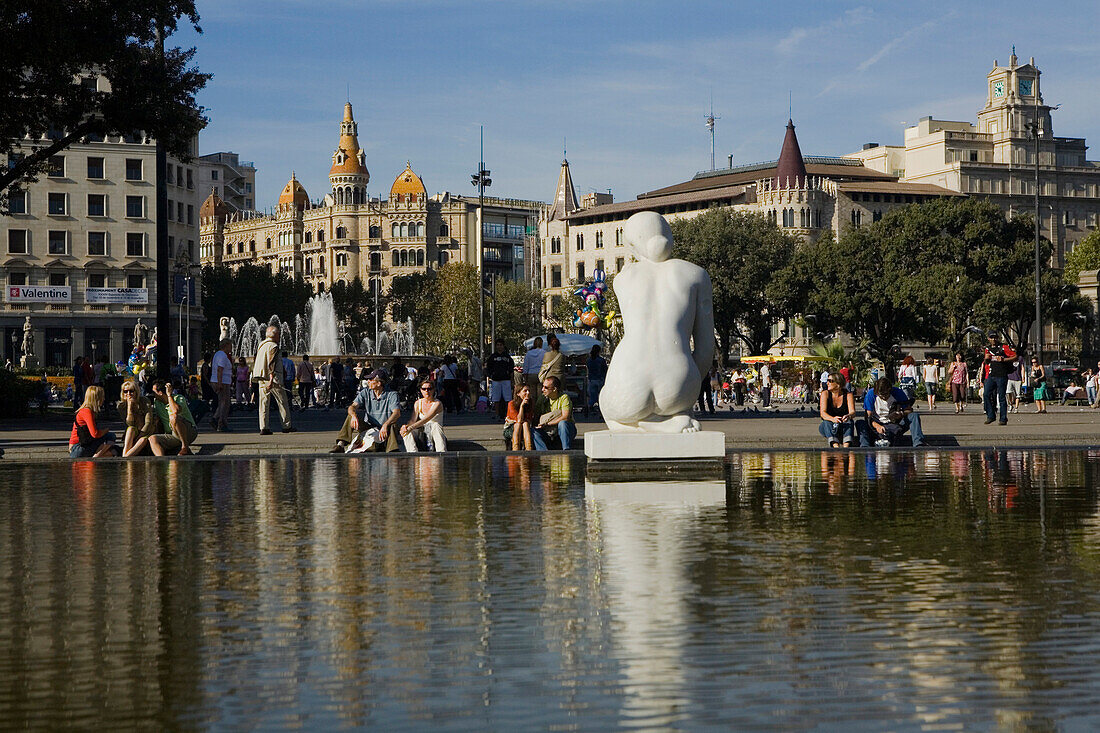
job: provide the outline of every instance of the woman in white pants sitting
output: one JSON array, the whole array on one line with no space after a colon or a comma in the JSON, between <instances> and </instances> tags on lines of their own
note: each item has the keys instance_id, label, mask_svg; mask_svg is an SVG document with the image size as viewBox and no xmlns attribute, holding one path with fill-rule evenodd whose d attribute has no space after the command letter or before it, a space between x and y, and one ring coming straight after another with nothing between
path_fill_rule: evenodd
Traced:
<instances>
[{"instance_id":1,"label":"woman in white pants sitting","mask_svg":"<svg viewBox=\"0 0 1100 733\"><path fill-rule=\"evenodd\" d=\"M428 449L440 452L446 451L446 439L442 427L443 403L434 397L434 386L430 380L425 380L420 383L419 389L420 397L413 405L413 418L399 429L406 451L415 453L419 450L417 440L426 438Z\"/></svg>"}]
</instances>

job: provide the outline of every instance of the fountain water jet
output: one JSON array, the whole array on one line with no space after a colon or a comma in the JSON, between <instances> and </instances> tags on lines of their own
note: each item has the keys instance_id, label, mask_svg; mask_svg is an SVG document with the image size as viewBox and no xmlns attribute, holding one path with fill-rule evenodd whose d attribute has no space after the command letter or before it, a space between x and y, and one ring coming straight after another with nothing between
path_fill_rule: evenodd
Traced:
<instances>
[{"instance_id":1,"label":"fountain water jet","mask_svg":"<svg viewBox=\"0 0 1100 733\"><path fill-rule=\"evenodd\" d=\"M307 313L309 325L309 353L324 355L338 355L342 353L334 305L331 293L324 292L311 297L307 305Z\"/></svg>"}]
</instances>

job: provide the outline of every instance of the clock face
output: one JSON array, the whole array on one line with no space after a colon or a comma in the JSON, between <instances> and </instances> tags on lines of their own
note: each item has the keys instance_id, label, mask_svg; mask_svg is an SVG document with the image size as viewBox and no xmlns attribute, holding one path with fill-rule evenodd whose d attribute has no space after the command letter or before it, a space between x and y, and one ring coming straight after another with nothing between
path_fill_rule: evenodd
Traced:
<instances>
[{"instance_id":1,"label":"clock face","mask_svg":"<svg viewBox=\"0 0 1100 733\"><path fill-rule=\"evenodd\" d=\"M999 81L994 83L993 88L993 96L996 98L1000 98L1004 96L1004 81Z\"/></svg>"},{"instance_id":2,"label":"clock face","mask_svg":"<svg viewBox=\"0 0 1100 733\"><path fill-rule=\"evenodd\" d=\"M1020 79L1019 82L1019 94L1022 96L1030 96L1032 93L1032 89L1033 81L1029 79Z\"/></svg>"}]
</instances>

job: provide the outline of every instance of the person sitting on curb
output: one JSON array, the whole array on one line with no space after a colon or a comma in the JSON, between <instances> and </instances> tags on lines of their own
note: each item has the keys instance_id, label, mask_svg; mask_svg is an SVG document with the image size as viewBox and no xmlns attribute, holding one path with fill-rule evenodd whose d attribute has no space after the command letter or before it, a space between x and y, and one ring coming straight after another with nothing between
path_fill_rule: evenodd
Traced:
<instances>
[{"instance_id":1,"label":"person sitting on curb","mask_svg":"<svg viewBox=\"0 0 1100 733\"><path fill-rule=\"evenodd\" d=\"M118 456L121 452L116 444L115 434L97 425L97 417L101 415L104 403L104 389L97 384L86 387L83 404L77 410L69 443L70 457L75 458L95 458L107 456Z\"/></svg>"},{"instance_id":2,"label":"person sitting on curb","mask_svg":"<svg viewBox=\"0 0 1100 733\"><path fill-rule=\"evenodd\" d=\"M163 432L149 437L149 445L155 455L160 456L175 454L180 456L191 455L190 445L194 442L197 436L197 426L184 396L174 393L172 383L159 379L153 382L153 406L159 416Z\"/></svg>"},{"instance_id":3,"label":"person sitting on curb","mask_svg":"<svg viewBox=\"0 0 1100 733\"><path fill-rule=\"evenodd\" d=\"M145 453L148 449L148 438L157 433L161 427L161 421L150 401L142 395L135 379L129 378L122 383L121 398L117 405L118 412L126 427L123 444L123 456L128 457Z\"/></svg>"},{"instance_id":4,"label":"person sitting on curb","mask_svg":"<svg viewBox=\"0 0 1100 733\"><path fill-rule=\"evenodd\" d=\"M861 446L869 446L873 437L875 446L889 446L894 444L899 437L907 431L911 433L913 447L919 447L925 444L919 413L913 411L913 402L904 391L893 386L892 381L887 377L881 377L865 395L863 406L866 412L867 426L863 431Z\"/></svg>"},{"instance_id":5,"label":"person sitting on curb","mask_svg":"<svg viewBox=\"0 0 1100 733\"><path fill-rule=\"evenodd\" d=\"M508 405L503 437L505 442L505 449L516 451L534 449L532 433L534 402L531 398L530 390L526 383L520 383Z\"/></svg>"},{"instance_id":6,"label":"person sitting on curb","mask_svg":"<svg viewBox=\"0 0 1100 733\"><path fill-rule=\"evenodd\" d=\"M560 443L561 450L570 450L577 433L572 414L572 403L568 394L562 391L560 379L555 376L548 376L543 381L542 396L536 405L535 415L539 416L532 432L532 440L536 450L542 451L549 450L549 445Z\"/></svg>"},{"instance_id":7,"label":"person sitting on curb","mask_svg":"<svg viewBox=\"0 0 1100 733\"><path fill-rule=\"evenodd\" d=\"M424 380L419 387L421 396L413 405L413 418L399 429L406 452L418 452L420 443L425 443L429 451L444 452L448 449L442 423L443 404L433 396L434 387L430 380Z\"/></svg>"},{"instance_id":8,"label":"person sitting on curb","mask_svg":"<svg viewBox=\"0 0 1100 733\"><path fill-rule=\"evenodd\" d=\"M362 426L358 414L358 409L363 409L365 413L363 421L367 430L374 428L377 432L371 445L366 448L366 452L395 452L399 450L395 426L401 415L398 396L396 392L384 389L385 373L381 370L376 370L367 376L367 386L359 392L355 399L347 408L348 416L338 434L335 447L328 452L333 453L344 453L357 438Z\"/></svg>"},{"instance_id":9,"label":"person sitting on curb","mask_svg":"<svg viewBox=\"0 0 1100 733\"><path fill-rule=\"evenodd\" d=\"M850 447L855 439L855 423L856 411L853 393L846 388L846 381L843 375L838 372L827 377L827 389L820 394L819 414L821 419L818 430L828 442L830 447L838 447L842 442L845 447Z\"/></svg>"}]
</instances>

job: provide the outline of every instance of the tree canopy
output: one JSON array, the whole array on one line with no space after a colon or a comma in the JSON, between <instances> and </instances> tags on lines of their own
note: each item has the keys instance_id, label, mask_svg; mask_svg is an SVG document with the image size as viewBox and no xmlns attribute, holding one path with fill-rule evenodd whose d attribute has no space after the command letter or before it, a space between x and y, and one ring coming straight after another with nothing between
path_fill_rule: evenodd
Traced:
<instances>
[{"instance_id":1,"label":"tree canopy","mask_svg":"<svg viewBox=\"0 0 1100 733\"><path fill-rule=\"evenodd\" d=\"M0 154L8 158L9 166L0 167L0 192L30 182L46 169L50 157L85 137L122 136L143 131L162 142L169 154L185 160L192 141L207 121L194 96L211 77L192 66L195 50L164 46L163 63L157 45L158 26L165 39L175 31L182 18L200 32L194 0L22 0L5 0L0 6L0 94ZM81 81L98 74L108 81L110 92Z\"/></svg>"},{"instance_id":2,"label":"tree canopy","mask_svg":"<svg viewBox=\"0 0 1100 733\"><path fill-rule=\"evenodd\" d=\"M1075 286L1082 271L1100 269L1100 229L1095 229L1084 239L1075 245L1072 251L1066 256L1063 277L1066 283Z\"/></svg>"},{"instance_id":3,"label":"tree canopy","mask_svg":"<svg viewBox=\"0 0 1100 733\"><path fill-rule=\"evenodd\" d=\"M375 336L375 293L367 287L357 275L349 284L338 280L330 289L337 320L344 324L345 333L350 336L357 348L365 338L370 338L373 343ZM379 311L385 312L385 294L379 290Z\"/></svg>"},{"instance_id":4,"label":"tree canopy","mask_svg":"<svg viewBox=\"0 0 1100 733\"><path fill-rule=\"evenodd\" d=\"M710 276L713 288L715 327L720 355L727 359L734 343L740 341L751 354L763 354L786 336L785 329L774 335L773 325L782 324L797 313L798 306L804 299L799 291L801 280L782 275L793 262L799 243L798 238L785 232L761 215L716 207L697 217L671 223L675 241L673 255L703 267Z\"/></svg>"},{"instance_id":5,"label":"tree canopy","mask_svg":"<svg viewBox=\"0 0 1100 733\"><path fill-rule=\"evenodd\" d=\"M205 348L216 348L220 316L232 317L240 327L251 316L263 323L275 314L284 322L293 323L296 315L305 314L306 304L312 295L311 287L300 278L292 278L285 273L272 273L268 267L254 264L243 264L235 269L224 265L216 267L205 266L201 273L202 302L206 320L203 338Z\"/></svg>"},{"instance_id":6,"label":"tree canopy","mask_svg":"<svg viewBox=\"0 0 1100 733\"><path fill-rule=\"evenodd\" d=\"M899 344L908 341L928 343L957 342L967 325L1003 332L1017 346L1026 340L1034 320L1034 244L1031 220L1025 216L1006 220L1003 210L991 202L975 198L951 198L910 205L890 211L877 223L845 229L839 240L826 236L806 247L793 272L805 286L804 318L826 333L840 331L866 341L868 352L891 368L900 357ZM1044 320L1068 329L1079 328L1085 308L1080 296L1067 291L1057 274L1049 271L1042 278ZM1051 244L1044 240L1041 244L1043 261L1050 259Z\"/></svg>"}]
</instances>

